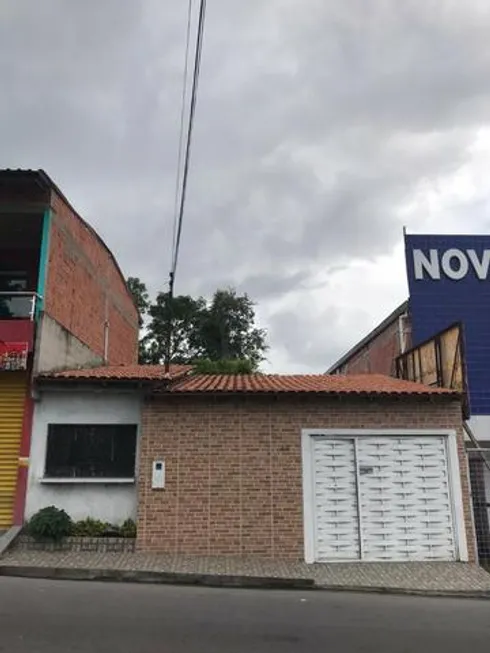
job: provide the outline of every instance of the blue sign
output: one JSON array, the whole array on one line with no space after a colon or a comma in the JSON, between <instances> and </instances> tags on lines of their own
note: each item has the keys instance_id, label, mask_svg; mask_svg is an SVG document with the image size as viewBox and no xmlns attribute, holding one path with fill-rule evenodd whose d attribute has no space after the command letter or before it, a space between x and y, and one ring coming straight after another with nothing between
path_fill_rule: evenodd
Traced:
<instances>
[{"instance_id":1,"label":"blue sign","mask_svg":"<svg viewBox=\"0 0 490 653\"><path fill-rule=\"evenodd\" d=\"M456 322L462 322L464 328L466 361L471 414L490 415L490 236L449 236L411 235L405 237L406 258L409 288L413 346L420 344Z\"/></svg>"}]
</instances>

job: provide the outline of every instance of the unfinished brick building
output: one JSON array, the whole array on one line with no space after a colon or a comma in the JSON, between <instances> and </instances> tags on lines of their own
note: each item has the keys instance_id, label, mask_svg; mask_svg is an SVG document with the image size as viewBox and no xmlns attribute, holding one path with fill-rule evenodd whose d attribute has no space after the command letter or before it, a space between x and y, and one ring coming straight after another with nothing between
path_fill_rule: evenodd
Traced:
<instances>
[{"instance_id":1,"label":"unfinished brick building","mask_svg":"<svg viewBox=\"0 0 490 653\"><path fill-rule=\"evenodd\" d=\"M98 234L76 212L63 194L43 170L1 170L0 175L0 530L22 522L28 464L32 411L31 381L34 374L55 369L102 364L130 364L137 362L138 316L131 295L115 258Z\"/></svg>"}]
</instances>

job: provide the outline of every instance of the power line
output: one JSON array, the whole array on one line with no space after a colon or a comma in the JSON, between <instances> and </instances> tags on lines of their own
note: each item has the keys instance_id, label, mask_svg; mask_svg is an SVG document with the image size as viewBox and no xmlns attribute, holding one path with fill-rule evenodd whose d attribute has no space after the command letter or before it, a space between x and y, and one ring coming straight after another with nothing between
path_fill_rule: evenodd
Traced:
<instances>
[{"instance_id":1,"label":"power line","mask_svg":"<svg viewBox=\"0 0 490 653\"><path fill-rule=\"evenodd\" d=\"M183 119L187 94L188 57L190 38L190 30L192 7L192 0L190 0L189 5L184 82L181 122L181 132L179 142L178 166L175 209L179 205L178 218L174 220L173 247L169 280L168 306L169 311L165 363L165 370L168 374L170 367L170 362L172 339L172 303L175 279L177 269L186 199L194 121L196 108L201 66L207 0L201 0L200 4L194 61L194 65L191 98L187 128L185 153L180 196L180 205L178 202L178 191L180 179L180 168L182 160L183 146Z\"/></svg>"},{"instance_id":2,"label":"power line","mask_svg":"<svg viewBox=\"0 0 490 653\"><path fill-rule=\"evenodd\" d=\"M184 64L182 95L178 151L176 177L174 205L174 214L172 240L172 260L174 255L179 211L179 198L181 175L184 139L184 132L185 112L187 100L188 79L191 29L193 0L188 0L187 25Z\"/></svg>"},{"instance_id":3,"label":"power line","mask_svg":"<svg viewBox=\"0 0 490 653\"><path fill-rule=\"evenodd\" d=\"M192 89L187 134L182 185L180 200L180 204L171 270L171 277L170 281L173 288L178 262L184 213L186 199L189 169L193 130L201 65L204 32L207 0L201 0L200 4L198 28L196 43Z\"/></svg>"}]
</instances>

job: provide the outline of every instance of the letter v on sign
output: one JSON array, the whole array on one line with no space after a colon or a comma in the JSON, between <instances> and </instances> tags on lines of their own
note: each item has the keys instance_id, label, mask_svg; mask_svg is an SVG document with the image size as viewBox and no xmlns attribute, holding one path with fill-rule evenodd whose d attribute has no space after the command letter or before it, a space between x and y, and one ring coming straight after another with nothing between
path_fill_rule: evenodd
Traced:
<instances>
[{"instance_id":1,"label":"letter v on sign","mask_svg":"<svg viewBox=\"0 0 490 653\"><path fill-rule=\"evenodd\" d=\"M477 276L480 280L486 280L488 276L490 265L490 250L484 250L481 260L479 259L478 255L475 250L471 249L467 251L467 255L474 269Z\"/></svg>"}]
</instances>

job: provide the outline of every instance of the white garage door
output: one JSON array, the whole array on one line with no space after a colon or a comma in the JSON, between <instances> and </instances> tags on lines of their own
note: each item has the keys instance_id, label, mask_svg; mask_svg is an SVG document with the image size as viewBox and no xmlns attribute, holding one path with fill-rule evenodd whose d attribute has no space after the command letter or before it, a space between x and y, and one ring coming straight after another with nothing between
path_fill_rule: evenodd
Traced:
<instances>
[{"instance_id":1,"label":"white garage door","mask_svg":"<svg viewBox=\"0 0 490 653\"><path fill-rule=\"evenodd\" d=\"M338 560L454 560L456 552L447 461L446 438L433 436L409 437L380 437L337 438L323 437L313 438L315 554L317 561Z\"/></svg>"}]
</instances>

